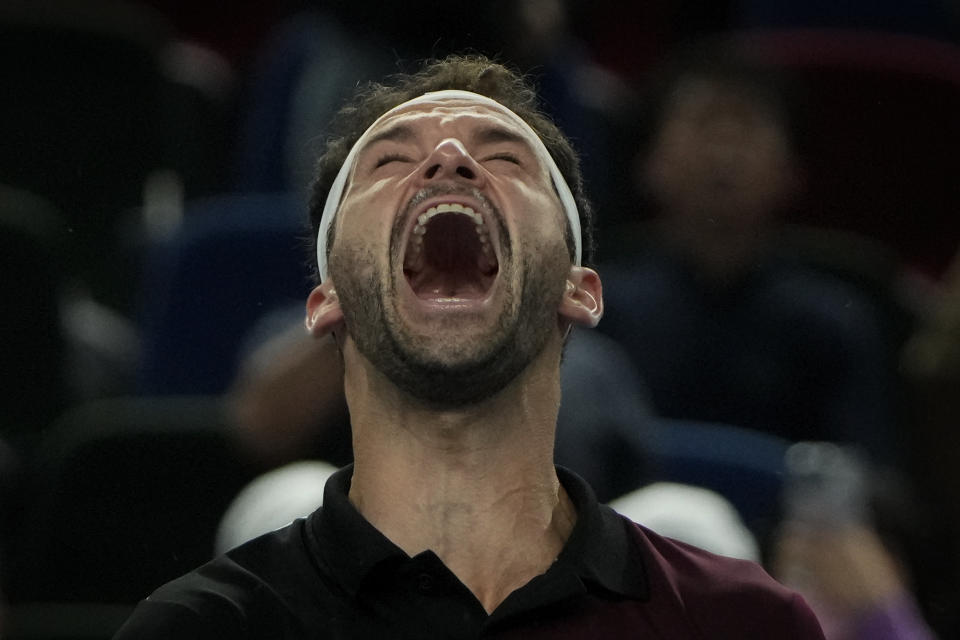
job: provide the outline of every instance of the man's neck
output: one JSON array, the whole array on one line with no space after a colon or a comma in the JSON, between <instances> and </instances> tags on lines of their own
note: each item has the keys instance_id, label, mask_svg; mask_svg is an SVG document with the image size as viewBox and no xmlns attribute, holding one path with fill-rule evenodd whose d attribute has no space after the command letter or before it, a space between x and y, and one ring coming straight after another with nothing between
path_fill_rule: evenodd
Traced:
<instances>
[{"instance_id":1,"label":"man's neck","mask_svg":"<svg viewBox=\"0 0 960 640\"><path fill-rule=\"evenodd\" d=\"M554 433L559 397L559 380L541 373L552 358L555 372L559 355L547 349L512 385L493 398L463 410L439 412L367 387L376 382L376 373L346 380L351 403L355 463L349 498L368 521L411 556L428 549L433 551L476 596L488 612L492 612L510 593L549 568L561 550L577 519L572 504L560 485L552 462Z\"/></svg>"}]
</instances>

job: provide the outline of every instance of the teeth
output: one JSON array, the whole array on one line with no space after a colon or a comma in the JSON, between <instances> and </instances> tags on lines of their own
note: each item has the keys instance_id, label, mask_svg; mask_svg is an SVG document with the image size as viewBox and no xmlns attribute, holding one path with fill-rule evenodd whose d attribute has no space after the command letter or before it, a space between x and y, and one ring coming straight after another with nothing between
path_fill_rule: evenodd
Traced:
<instances>
[{"instance_id":1,"label":"teeth","mask_svg":"<svg viewBox=\"0 0 960 640\"><path fill-rule=\"evenodd\" d=\"M457 213L466 215L472 219L478 227L484 225L482 216L470 207L455 203L441 204L430 208L418 217L418 225L424 225L433 217L442 213Z\"/></svg>"},{"instance_id":2,"label":"teeth","mask_svg":"<svg viewBox=\"0 0 960 640\"><path fill-rule=\"evenodd\" d=\"M419 271L423 269L425 260L425 256L422 248L423 244L422 236L414 236L414 239L407 251L404 260L404 269L415 271Z\"/></svg>"}]
</instances>

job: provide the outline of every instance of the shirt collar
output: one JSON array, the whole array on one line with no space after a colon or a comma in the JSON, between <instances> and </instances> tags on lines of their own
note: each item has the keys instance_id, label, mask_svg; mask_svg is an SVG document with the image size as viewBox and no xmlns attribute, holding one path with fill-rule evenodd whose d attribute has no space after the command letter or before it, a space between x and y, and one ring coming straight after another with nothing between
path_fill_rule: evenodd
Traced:
<instances>
[{"instance_id":1,"label":"shirt collar","mask_svg":"<svg viewBox=\"0 0 960 640\"><path fill-rule=\"evenodd\" d=\"M599 504L591 487L581 478L570 470L557 466L558 477L570 498L577 512L577 522L557 561L557 565L569 567L581 580L601 587L610 593L637 599L648 599L649 587L641 551L629 532L633 524L608 506Z\"/></svg>"},{"instance_id":2,"label":"shirt collar","mask_svg":"<svg viewBox=\"0 0 960 640\"><path fill-rule=\"evenodd\" d=\"M407 554L392 542L364 518L349 500L348 496L354 469L352 463L336 472L325 482L323 506L310 516L308 525L312 535L310 539L311 553L325 565L326 572L331 573L338 583L352 595L356 594L365 578L375 567L391 558L408 558Z\"/></svg>"},{"instance_id":3,"label":"shirt collar","mask_svg":"<svg viewBox=\"0 0 960 640\"><path fill-rule=\"evenodd\" d=\"M549 571L570 571L588 587L599 587L612 594L635 599L648 599L649 588L640 550L629 533L630 522L605 505L600 505L588 484L575 473L557 466L557 473L577 512L577 522L555 564ZM321 563L323 572L329 574L352 595L356 594L367 575L376 567L389 560L407 560L407 554L381 533L362 516L347 498L354 466L348 465L331 476L325 485L323 506L309 517L311 554Z\"/></svg>"}]
</instances>

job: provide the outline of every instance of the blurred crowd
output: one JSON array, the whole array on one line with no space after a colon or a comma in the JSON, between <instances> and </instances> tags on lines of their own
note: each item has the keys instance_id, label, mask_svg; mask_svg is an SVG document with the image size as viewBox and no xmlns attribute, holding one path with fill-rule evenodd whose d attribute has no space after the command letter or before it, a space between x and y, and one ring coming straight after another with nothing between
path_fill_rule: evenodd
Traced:
<instances>
[{"instance_id":1,"label":"blurred crowd","mask_svg":"<svg viewBox=\"0 0 960 640\"><path fill-rule=\"evenodd\" d=\"M573 333L565 355L556 460L589 480L599 497L648 527L724 554L754 559L809 599L831 639L960 637L960 201L952 160L960 144L960 8L946 1L837 3L664 0L628 6L572 0L497 0L475 5L289 0L274 3L72 2L65 0L0 6L0 64L10 85L0 105L0 238L4 263L0 445L0 631L83 627L105 638L151 589L250 537L307 514L321 502L324 477L352 458L337 346L303 333L303 304L314 278L305 246L307 191L329 120L352 89L428 57L473 50L488 54L535 77L547 110L578 147L597 216L597 268L603 280L607 312L597 331Z\"/></svg>"}]
</instances>

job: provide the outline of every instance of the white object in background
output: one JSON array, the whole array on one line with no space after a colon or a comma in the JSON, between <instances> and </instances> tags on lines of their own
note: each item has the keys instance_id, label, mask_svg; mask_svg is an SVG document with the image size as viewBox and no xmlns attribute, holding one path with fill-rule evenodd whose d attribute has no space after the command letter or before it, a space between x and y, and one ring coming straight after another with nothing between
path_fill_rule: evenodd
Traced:
<instances>
[{"instance_id":1,"label":"white object in background","mask_svg":"<svg viewBox=\"0 0 960 640\"><path fill-rule=\"evenodd\" d=\"M263 474L244 487L227 508L219 524L215 542L215 553L219 555L249 540L287 525L298 518L307 516L322 505L324 487L327 479L338 469L328 463L319 461L303 461L290 464Z\"/></svg>"},{"instance_id":2,"label":"white object in background","mask_svg":"<svg viewBox=\"0 0 960 640\"><path fill-rule=\"evenodd\" d=\"M609 506L621 514L661 535L681 541L720 555L760 562L759 547L755 537L744 524L739 513L731 502L718 493L702 487L668 482L658 482L638 489L610 502Z\"/></svg>"}]
</instances>

